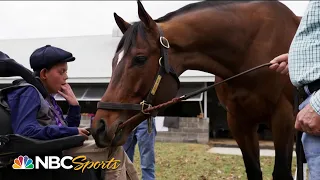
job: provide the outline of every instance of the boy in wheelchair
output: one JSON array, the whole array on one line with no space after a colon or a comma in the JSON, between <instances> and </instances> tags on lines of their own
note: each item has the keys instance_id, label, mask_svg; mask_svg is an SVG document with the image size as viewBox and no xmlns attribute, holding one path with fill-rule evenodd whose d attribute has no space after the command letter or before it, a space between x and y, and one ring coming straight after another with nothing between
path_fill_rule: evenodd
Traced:
<instances>
[{"instance_id":1,"label":"boy in wheelchair","mask_svg":"<svg viewBox=\"0 0 320 180\"><path fill-rule=\"evenodd\" d=\"M77 135L82 135L86 140L91 133L85 128L79 128L80 121L81 117L80 112L81 108L71 88L66 82L68 78L67 73L68 68L67 63L76 60L71 53L59 48L48 45L37 49L33 52L30 58L30 65L33 70L36 78L47 92L49 96L43 97L39 90L32 85L22 80L15 81L12 86L0 90L0 105L10 110L11 124L12 130L14 134L18 134L27 137L40 140L52 140ZM107 161L112 158L119 159L121 163L118 169L115 170L105 169L105 179L138 179L136 171L133 165L121 147L107 148L102 149L97 147L94 142L84 141L82 146L69 149L63 151L62 155L69 155L73 156L84 155L92 161ZM65 119L61 109L57 104L53 96L52 95L58 93L65 98L69 105L68 115ZM0 55L10 58L0 51Z\"/></svg>"}]
</instances>

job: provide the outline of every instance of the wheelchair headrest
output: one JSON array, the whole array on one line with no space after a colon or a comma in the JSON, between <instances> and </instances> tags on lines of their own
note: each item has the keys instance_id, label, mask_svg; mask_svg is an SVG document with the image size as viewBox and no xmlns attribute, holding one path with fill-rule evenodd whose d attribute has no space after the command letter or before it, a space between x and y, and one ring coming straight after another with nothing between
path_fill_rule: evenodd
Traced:
<instances>
[{"instance_id":1,"label":"wheelchair headrest","mask_svg":"<svg viewBox=\"0 0 320 180\"><path fill-rule=\"evenodd\" d=\"M0 77L10 77L19 76L23 78L26 82L35 86L43 96L43 97L47 97L48 95L47 91L45 89L42 85L33 75L32 71L31 71L15 61L16 60L11 59L9 56L4 53L0 51Z\"/></svg>"},{"instance_id":2,"label":"wheelchair headrest","mask_svg":"<svg viewBox=\"0 0 320 180\"><path fill-rule=\"evenodd\" d=\"M10 59L10 57L6 54L0 51L0 59Z\"/></svg>"}]
</instances>

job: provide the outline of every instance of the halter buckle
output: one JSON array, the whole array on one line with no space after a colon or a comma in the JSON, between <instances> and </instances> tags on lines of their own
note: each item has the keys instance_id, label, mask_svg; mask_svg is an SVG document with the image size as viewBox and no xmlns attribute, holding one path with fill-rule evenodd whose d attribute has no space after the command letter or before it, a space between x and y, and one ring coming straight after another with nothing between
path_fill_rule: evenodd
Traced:
<instances>
[{"instance_id":1,"label":"halter buckle","mask_svg":"<svg viewBox=\"0 0 320 180\"><path fill-rule=\"evenodd\" d=\"M140 105L142 105L141 112L144 114L148 115L151 113L147 113L143 111L146 109L152 107L152 105L145 102L147 101L143 100L144 101L140 102ZM147 106L147 108L144 107Z\"/></svg>"},{"instance_id":2,"label":"halter buckle","mask_svg":"<svg viewBox=\"0 0 320 180\"><path fill-rule=\"evenodd\" d=\"M162 62L161 64L162 57L160 57L159 60L159 64L162 68Z\"/></svg>"},{"instance_id":3,"label":"halter buckle","mask_svg":"<svg viewBox=\"0 0 320 180\"><path fill-rule=\"evenodd\" d=\"M164 36L160 36L160 42L162 46L168 49L170 48L170 46L169 42Z\"/></svg>"}]
</instances>

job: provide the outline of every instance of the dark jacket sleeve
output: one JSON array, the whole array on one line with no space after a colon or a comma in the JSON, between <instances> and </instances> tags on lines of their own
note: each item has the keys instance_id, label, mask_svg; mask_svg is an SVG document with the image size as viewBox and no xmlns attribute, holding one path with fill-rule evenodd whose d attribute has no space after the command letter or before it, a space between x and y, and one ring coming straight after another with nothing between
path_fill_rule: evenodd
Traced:
<instances>
[{"instance_id":1,"label":"dark jacket sleeve","mask_svg":"<svg viewBox=\"0 0 320 180\"><path fill-rule=\"evenodd\" d=\"M77 106L69 105L69 109L67 114L67 118L66 116L65 120L67 123L69 127L79 127L81 118L81 108L78 104ZM62 110L61 111L62 113Z\"/></svg>"},{"instance_id":2,"label":"dark jacket sleeve","mask_svg":"<svg viewBox=\"0 0 320 180\"><path fill-rule=\"evenodd\" d=\"M9 106L11 110L11 115L13 132L18 134L32 138L44 140L56 139L59 138L78 134L78 130L77 127L71 127L52 125L45 126L41 126L36 119L37 113L40 107L40 98L38 93L34 87L28 86L16 90L12 92L7 95L7 101Z\"/></svg>"}]
</instances>

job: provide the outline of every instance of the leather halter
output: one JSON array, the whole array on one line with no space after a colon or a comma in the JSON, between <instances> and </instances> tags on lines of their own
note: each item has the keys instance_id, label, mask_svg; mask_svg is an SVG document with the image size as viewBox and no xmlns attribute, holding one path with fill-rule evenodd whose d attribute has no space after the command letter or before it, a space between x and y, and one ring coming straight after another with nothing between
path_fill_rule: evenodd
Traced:
<instances>
[{"instance_id":1,"label":"leather halter","mask_svg":"<svg viewBox=\"0 0 320 180\"><path fill-rule=\"evenodd\" d=\"M160 51L159 68L158 73L154 81L154 84L146 98L138 104L126 103L101 102L103 101L98 102L97 107L98 109L109 110L129 110L140 111L145 114L151 114L149 113L145 113L144 110L152 106L153 101L157 90L160 83L164 75L169 73L176 81L178 85L178 88L180 88L180 81L177 74L169 63L168 58L168 50L170 47L169 41L163 36L163 32L159 26L158 27L158 28L160 36L159 40L161 45L160 47Z\"/></svg>"}]
</instances>

